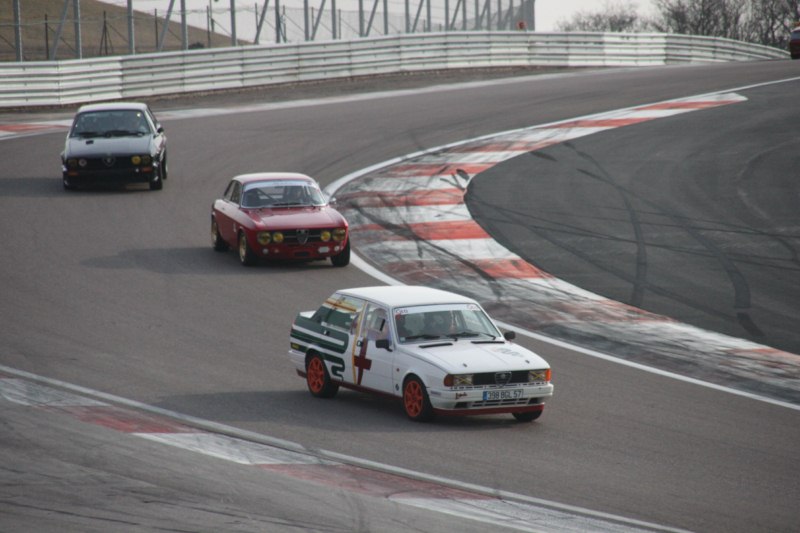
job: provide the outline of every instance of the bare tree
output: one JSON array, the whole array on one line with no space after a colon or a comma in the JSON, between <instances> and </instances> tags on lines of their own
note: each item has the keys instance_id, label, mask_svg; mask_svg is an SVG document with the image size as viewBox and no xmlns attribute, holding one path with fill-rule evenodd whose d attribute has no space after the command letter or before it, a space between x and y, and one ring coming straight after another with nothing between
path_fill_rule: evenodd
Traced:
<instances>
[{"instance_id":1,"label":"bare tree","mask_svg":"<svg viewBox=\"0 0 800 533\"><path fill-rule=\"evenodd\" d=\"M783 48L787 47L791 29L798 25L800 17L800 0L750 0L750 15L743 40Z\"/></svg>"},{"instance_id":2,"label":"bare tree","mask_svg":"<svg viewBox=\"0 0 800 533\"><path fill-rule=\"evenodd\" d=\"M800 0L656 0L655 4L658 14L653 23L657 31L686 34L723 37L785 48L791 28L795 26L800 16Z\"/></svg>"},{"instance_id":3,"label":"bare tree","mask_svg":"<svg viewBox=\"0 0 800 533\"><path fill-rule=\"evenodd\" d=\"M662 32L723 37L738 39L742 37L747 0L656 0L655 5L660 17L656 18L655 26Z\"/></svg>"},{"instance_id":4,"label":"bare tree","mask_svg":"<svg viewBox=\"0 0 800 533\"><path fill-rule=\"evenodd\" d=\"M647 31L651 23L639 16L636 4L632 2L615 2L607 1L599 12L583 11L575 13L569 21L561 21L556 25L557 31L586 31L609 32L624 32Z\"/></svg>"}]
</instances>

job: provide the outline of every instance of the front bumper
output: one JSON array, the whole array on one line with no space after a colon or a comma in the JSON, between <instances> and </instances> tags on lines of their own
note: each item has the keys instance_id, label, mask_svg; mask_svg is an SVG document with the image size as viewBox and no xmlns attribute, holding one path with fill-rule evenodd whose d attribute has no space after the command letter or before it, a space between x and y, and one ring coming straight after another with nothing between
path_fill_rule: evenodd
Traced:
<instances>
[{"instance_id":1,"label":"front bumper","mask_svg":"<svg viewBox=\"0 0 800 533\"><path fill-rule=\"evenodd\" d=\"M428 394L432 406L438 414L449 415L469 415L537 411L543 409L546 399L553 395L554 385L549 384L518 384L501 387L479 387L455 389L429 389ZM483 392L488 392L492 397L486 398Z\"/></svg>"},{"instance_id":2,"label":"front bumper","mask_svg":"<svg viewBox=\"0 0 800 533\"><path fill-rule=\"evenodd\" d=\"M149 183L157 179L157 172L154 166L128 169L80 170L63 170L62 175L64 182L69 185L74 186L105 185L119 185L137 183Z\"/></svg>"},{"instance_id":3,"label":"front bumper","mask_svg":"<svg viewBox=\"0 0 800 533\"><path fill-rule=\"evenodd\" d=\"M343 252L346 246L346 241L340 242L329 242L325 243L319 242L302 244L273 244L263 245L257 244L253 249L263 258L268 259L291 260L310 260L323 259L338 255Z\"/></svg>"}]
</instances>

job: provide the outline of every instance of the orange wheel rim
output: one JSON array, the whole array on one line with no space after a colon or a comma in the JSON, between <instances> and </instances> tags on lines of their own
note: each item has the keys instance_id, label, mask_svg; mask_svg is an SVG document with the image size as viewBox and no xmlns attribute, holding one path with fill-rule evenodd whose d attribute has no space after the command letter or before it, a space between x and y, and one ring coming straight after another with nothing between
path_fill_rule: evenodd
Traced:
<instances>
[{"instance_id":1,"label":"orange wheel rim","mask_svg":"<svg viewBox=\"0 0 800 533\"><path fill-rule=\"evenodd\" d=\"M417 381L411 381L405 386L404 402L407 413L413 417L419 415L422 409L423 400L421 387Z\"/></svg>"},{"instance_id":2,"label":"orange wheel rim","mask_svg":"<svg viewBox=\"0 0 800 533\"><path fill-rule=\"evenodd\" d=\"M313 392L317 392L321 391L324 385L324 376L325 378L324 369L321 360L315 357L309 363L307 371L307 380L309 387Z\"/></svg>"}]
</instances>

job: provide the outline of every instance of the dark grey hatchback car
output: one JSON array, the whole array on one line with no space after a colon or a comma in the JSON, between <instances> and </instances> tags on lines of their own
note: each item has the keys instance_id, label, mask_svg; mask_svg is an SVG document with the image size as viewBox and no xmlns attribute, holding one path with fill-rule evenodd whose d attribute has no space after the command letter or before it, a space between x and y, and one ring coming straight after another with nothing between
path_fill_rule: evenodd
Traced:
<instances>
[{"instance_id":1,"label":"dark grey hatchback car","mask_svg":"<svg viewBox=\"0 0 800 533\"><path fill-rule=\"evenodd\" d=\"M63 183L65 190L86 186L127 185L133 183L148 183L150 190L160 190L167 177L167 139L163 128L157 120L147 104L135 102L114 103L85 105L78 109L67 137L64 150L61 155Z\"/></svg>"}]
</instances>

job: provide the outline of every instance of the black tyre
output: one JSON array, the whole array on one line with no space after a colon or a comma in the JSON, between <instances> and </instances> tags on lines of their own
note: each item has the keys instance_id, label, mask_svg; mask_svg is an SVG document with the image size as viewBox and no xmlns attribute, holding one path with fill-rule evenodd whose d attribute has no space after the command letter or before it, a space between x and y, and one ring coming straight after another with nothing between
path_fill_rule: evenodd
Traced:
<instances>
[{"instance_id":1,"label":"black tyre","mask_svg":"<svg viewBox=\"0 0 800 533\"><path fill-rule=\"evenodd\" d=\"M222 252L228 250L229 246L227 242L224 241L219 232L218 224L213 216L211 222L211 238L212 246L215 251Z\"/></svg>"},{"instance_id":2,"label":"black tyre","mask_svg":"<svg viewBox=\"0 0 800 533\"><path fill-rule=\"evenodd\" d=\"M314 354L306 358L306 378L308 389L313 396L323 398L331 398L338 392L339 386L331 380L325 364L321 356Z\"/></svg>"},{"instance_id":3,"label":"black tyre","mask_svg":"<svg viewBox=\"0 0 800 533\"><path fill-rule=\"evenodd\" d=\"M150 190L161 190L163 187L163 181L160 174L160 170L159 169L156 179L149 182L149 186Z\"/></svg>"},{"instance_id":4,"label":"black tyre","mask_svg":"<svg viewBox=\"0 0 800 533\"><path fill-rule=\"evenodd\" d=\"M544 411L540 410L538 411L532 411L516 413L512 413L513 417L519 422L531 422L539 418Z\"/></svg>"},{"instance_id":5,"label":"black tyre","mask_svg":"<svg viewBox=\"0 0 800 533\"><path fill-rule=\"evenodd\" d=\"M161 179L162 181L167 180L168 176L168 169L167 156L166 152L165 152L161 162L160 173Z\"/></svg>"},{"instance_id":6,"label":"black tyre","mask_svg":"<svg viewBox=\"0 0 800 533\"><path fill-rule=\"evenodd\" d=\"M403 403L406 414L411 421L424 422L432 420L434 416L434 412L424 385L416 376L411 376L403 383Z\"/></svg>"},{"instance_id":7,"label":"black tyre","mask_svg":"<svg viewBox=\"0 0 800 533\"><path fill-rule=\"evenodd\" d=\"M239 233L238 242L238 246L239 258L242 265L247 266L254 266L257 262L257 257L254 251L250 247L247 241L245 233L243 231Z\"/></svg>"},{"instance_id":8,"label":"black tyre","mask_svg":"<svg viewBox=\"0 0 800 533\"><path fill-rule=\"evenodd\" d=\"M331 261L334 267L343 267L348 265L350 261L350 243L349 238L346 244L344 250L337 255L331 257Z\"/></svg>"}]
</instances>

